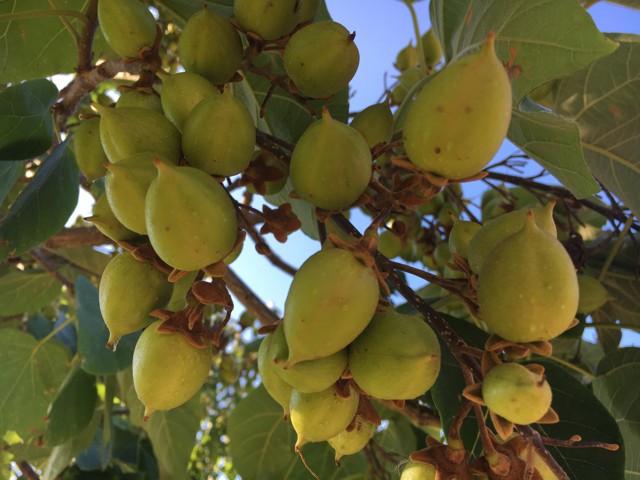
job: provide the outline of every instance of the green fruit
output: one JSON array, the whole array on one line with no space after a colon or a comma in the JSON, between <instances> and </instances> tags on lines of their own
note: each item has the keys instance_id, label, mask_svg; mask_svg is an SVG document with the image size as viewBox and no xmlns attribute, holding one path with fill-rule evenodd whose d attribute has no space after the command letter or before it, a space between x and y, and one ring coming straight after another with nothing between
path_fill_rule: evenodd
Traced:
<instances>
[{"instance_id":1,"label":"green fruit","mask_svg":"<svg viewBox=\"0 0 640 480\"><path fill-rule=\"evenodd\" d=\"M411 68L415 68L419 62L419 53L415 46L410 42L407 46L402 49L397 55L394 65L401 73Z\"/></svg>"},{"instance_id":2,"label":"green fruit","mask_svg":"<svg viewBox=\"0 0 640 480\"><path fill-rule=\"evenodd\" d=\"M231 176L242 172L249 164L252 158L256 139L256 131L251 114L241 101L233 97L229 89L225 89L225 94L212 96L200 102L192 111L183 128L182 146L186 159L190 165L210 174L221 176Z\"/></svg>"},{"instance_id":3,"label":"green fruit","mask_svg":"<svg viewBox=\"0 0 640 480\"><path fill-rule=\"evenodd\" d=\"M346 398L337 395L334 389L331 387L322 391L311 393L303 393L293 390L291 395L290 414L292 425L297 434L296 449L309 442L325 441L341 433L353 419L356 413L359 401L359 395L353 388L349 387L350 396Z\"/></svg>"},{"instance_id":4,"label":"green fruit","mask_svg":"<svg viewBox=\"0 0 640 480\"><path fill-rule=\"evenodd\" d=\"M135 240L140 235L128 229L116 218L108 202L106 194L102 194L96 201L93 208L92 216L83 219L94 224L98 230L115 242Z\"/></svg>"},{"instance_id":5,"label":"green fruit","mask_svg":"<svg viewBox=\"0 0 640 480\"><path fill-rule=\"evenodd\" d=\"M444 268L451 260L451 252L449 246L447 242L442 242L437 244L433 252L433 257L436 267L440 269Z\"/></svg>"},{"instance_id":6,"label":"green fruit","mask_svg":"<svg viewBox=\"0 0 640 480\"><path fill-rule=\"evenodd\" d=\"M373 270L362 263L349 251L337 248L330 248L316 253L306 260L295 275L285 302L284 325L285 334L289 350L288 367L302 361L326 357L343 349L361 333L370 321L377 307L379 292L378 282Z\"/></svg>"},{"instance_id":7,"label":"green fruit","mask_svg":"<svg viewBox=\"0 0 640 480\"><path fill-rule=\"evenodd\" d=\"M332 118L326 108L322 118L312 123L303 134L296 145L290 162L290 177L295 191L304 200L317 207L327 210L342 210L352 205L366 189L372 174L372 157L366 141L358 131Z\"/></svg>"},{"instance_id":8,"label":"green fruit","mask_svg":"<svg viewBox=\"0 0 640 480\"><path fill-rule=\"evenodd\" d=\"M376 398L391 400L413 399L423 394L435 383L440 369L440 346L436 335L421 317L401 314L393 310L389 310L374 316L367 328L354 340L349 349L349 367L354 380L365 392Z\"/></svg>"},{"instance_id":9,"label":"green fruit","mask_svg":"<svg viewBox=\"0 0 640 480\"><path fill-rule=\"evenodd\" d=\"M485 259L498 244L521 229L525 225L529 209L523 209L506 214L486 222L482 227L470 240L467 252L469 264L473 272L480 274ZM553 209L556 202L551 202L545 206L532 209L534 214L535 222L546 232L555 237L557 233L556 227L553 218Z\"/></svg>"},{"instance_id":10,"label":"green fruit","mask_svg":"<svg viewBox=\"0 0 640 480\"><path fill-rule=\"evenodd\" d=\"M192 72L200 75L217 85L225 83L231 79L239 68L243 58L243 48L241 38L229 20L214 12L204 9L191 16L186 25L180 37L178 46L182 65L187 72Z\"/></svg>"},{"instance_id":11,"label":"green fruit","mask_svg":"<svg viewBox=\"0 0 640 480\"><path fill-rule=\"evenodd\" d=\"M588 314L597 310L612 299L604 285L597 279L589 275L582 274L578 276L579 293L578 312L584 314Z\"/></svg>"},{"instance_id":12,"label":"green fruit","mask_svg":"<svg viewBox=\"0 0 640 480\"><path fill-rule=\"evenodd\" d=\"M452 217L459 215L460 209L458 205L452 201L445 201L445 202L440 209L437 214L436 218L439 224L447 229L453 226L454 222Z\"/></svg>"},{"instance_id":13,"label":"green fruit","mask_svg":"<svg viewBox=\"0 0 640 480\"><path fill-rule=\"evenodd\" d=\"M436 480L436 476L437 472L435 466L429 463L426 463L414 461L409 461L404 468L401 476L399 480Z\"/></svg>"},{"instance_id":14,"label":"green fruit","mask_svg":"<svg viewBox=\"0 0 640 480\"><path fill-rule=\"evenodd\" d=\"M467 259L469 244L471 240L482 227L480 224L470 221L465 221L455 218L453 221L453 226L450 232L448 242L450 252L458 254Z\"/></svg>"},{"instance_id":15,"label":"green fruit","mask_svg":"<svg viewBox=\"0 0 640 480\"><path fill-rule=\"evenodd\" d=\"M398 78L399 83L392 91L391 96L394 104L402 104L410 90L425 76L422 69L414 67L415 68L410 68L403 72Z\"/></svg>"},{"instance_id":16,"label":"green fruit","mask_svg":"<svg viewBox=\"0 0 640 480\"><path fill-rule=\"evenodd\" d=\"M149 187L145 201L146 223L147 231L153 247L162 260L175 269L188 271L197 270L221 260L230 253L235 243L237 235L237 222L235 210L228 194L219 183L202 171L191 167L178 167L155 160L158 174Z\"/></svg>"},{"instance_id":17,"label":"green fruit","mask_svg":"<svg viewBox=\"0 0 640 480\"><path fill-rule=\"evenodd\" d=\"M574 319L578 304L579 291L577 277L572 261L561 243L553 236L539 228L530 212L523 228L497 245L485 259L478 281L478 301L482 319L493 332L507 340L520 343L542 341L554 338L566 330Z\"/></svg>"},{"instance_id":18,"label":"green fruit","mask_svg":"<svg viewBox=\"0 0 640 480\"><path fill-rule=\"evenodd\" d=\"M145 407L145 419L155 411L175 408L185 403L198 392L208 377L212 361L212 355L209 346L201 349L195 347L180 333L165 334L155 331L163 320L158 320L147 327L138 340L133 355L133 380L136 394Z\"/></svg>"},{"instance_id":19,"label":"green fruit","mask_svg":"<svg viewBox=\"0 0 640 480\"><path fill-rule=\"evenodd\" d=\"M219 366L218 375L221 380L228 385L232 385L236 383L239 379L241 374L241 368L238 362L234 356L228 355L224 355L222 358Z\"/></svg>"},{"instance_id":20,"label":"green fruit","mask_svg":"<svg viewBox=\"0 0 640 480\"><path fill-rule=\"evenodd\" d=\"M389 144L393 133L393 116L389 106L386 102L369 106L357 114L351 122L351 127L358 131L365 139L370 149L379 144Z\"/></svg>"},{"instance_id":21,"label":"green fruit","mask_svg":"<svg viewBox=\"0 0 640 480\"><path fill-rule=\"evenodd\" d=\"M276 2L272 0L234 0L234 15L237 22L243 30L257 34L264 40L276 40L285 36L291 32L299 21L299 12L300 4L299 0L280 0Z\"/></svg>"},{"instance_id":22,"label":"green fruit","mask_svg":"<svg viewBox=\"0 0 640 480\"><path fill-rule=\"evenodd\" d=\"M296 390L303 393L311 393L326 389L335 383L341 376L347 366L347 351L344 349L326 357L300 362L285 369L284 367L289 355L289 350L287 345L283 326L281 324L272 335L267 357L273 364L273 369L279 377Z\"/></svg>"},{"instance_id":23,"label":"green fruit","mask_svg":"<svg viewBox=\"0 0 640 480\"><path fill-rule=\"evenodd\" d=\"M177 164L181 156L180 133L169 120L159 113L145 108L133 107L110 108L93 104L101 115L100 124L100 137L105 152L110 162L115 163L139 153L148 152L155 152Z\"/></svg>"},{"instance_id":24,"label":"green fruit","mask_svg":"<svg viewBox=\"0 0 640 480\"><path fill-rule=\"evenodd\" d=\"M275 366L269 357L268 353L273 339L273 335L267 335L262 341L258 350L258 357L257 361L258 369L262 383L271 397L282 406L285 415L289 415L289 409L292 387L287 383L276 373Z\"/></svg>"},{"instance_id":25,"label":"green fruit","mask_svg":"<svg viewBox=\"0 0 640 480\"><path fill-rule=\"evenodd\" d=\"M301 0L298 22L301 23L311 22L315 19L319 6L321 0Z\"/></svg>"},{"instance_id":26,"label":"green fruit","mask_svg":"<svg viewBox=\"0 0 640 480\"><path fill-rule=\"evenodd\" d=\"M494 49L494 38L491 34L478 52L468 55L444 68L423 88L408 111L403 131L404 146L409 159L422 170L450 179L460 179L469 177L477 173L492 159L504 140L510 122L512 96L509 78Z\"/></svg>"},{"instance_id":27,"label":"green fruit","mask_svg":"<svg viewBox=\"0 0 640 480\"><path fill-rule=\"evenodd\" d=\"M106 174L105 164L108 160L101 143L99 130L100 118L95 117L84 120L73 128L73 148L76 162L82 173L89 183Z\"/></svg>"},{"instance_id":28,"label":"green fruit","mask_svg":"<svg viewBox=\"0 0 640 480\"><path fill-rule=\"evenodd\" d=\"M434 216L438 214L442 209L442 208L445 203L445 198L442 190L425 202L417 206L416 210L420 216Z\"/></svg>"},{"instance_id":29,"label":"green fruit","mask_svg":"<svg viewBox=\"0 0 640 480\"><path fill-rule=\"evenodd\" d=\"M359 64L359 53L354 41L354 36L347 31L345 27L335 22L329 21L321 21L304 27L296 32L288 42L284 52L284 67L287 74L301 93L305 96L315 98L327 98L346 88L355 74Z\"/></svg>"},{"instance_id":30,"label":"green fruit","mask_svg":"<svg viewBox=\"0 0 640 480\"><path fill-rule=\"evenodd\" d=\"M427 67L433 67L439 63L443 56L443 52L440 43L433 30L434 29L429 29L421 38L424 53L425 63Z\"/></svg>"},{"instance_id":31,"label":"green fruit","mask_svg":"<svg viewBox=\"0 0 640 480\"><path fill-rule=\"evenodd\" d=\"M482 393L483 399L489 409L496 414L515 424L524 425L536 422L545 415L551 406L552 396L551 388L545 378L516 363L505 363L494 367L486 374L482 386Z\"/></svg>"},{"instance_id":32,"label":"green fruit","mask_svg":"<svg viewBox=\"0 0 640 480\"><path fill-rule=\"evenodd\" d=\"M155 111L161 114L164 114L160 98L158 95L151 93L146 93L136 90L125 90L120 96L115 106L116 108L129 107L143 108Z\"/></svg>"},{"instance_id":33,"label":"green fruit","mask_svg":"<svg viewBox=\"0 0 640 480\"><path fill-rule=\"evenodd\" d=\"M100 310L109 331L108 347L116 346L118 341L122 336L142 329L154 321L148 314L152 311L165 306L171 297L172 291L172 284L168 282L164 275L151 264L138 261L127 252L123 252L112 259L107 265L102 275L99 287L99 298Z\"/></svg>"},{"instance_id":34,"label":"green fruit","mask_svg":"<svg viewBox=\"0 0 640 480\"><path fill-rule=\"evenodd\" d=\"M396 235L389 231L385 231L380 234L378 244L378 251L383 255L390 259L394 258L398 256L402 253L403 247L402 240Z\"/></svg>"},{"instance_id":35,"label":"green fruit","mask_svg":"<svg viewBox=\"0 0 640 480\"><path fill-rule=\"evenodd\" d=\"M327 440L335 452L335 461L337 464L344 455L352 455L357 453L364 449L376 432L376 425L357 416L355 422L355 426L351 431L345 430L338 434L338 435Z\"/></svg>"},{"instance_id":36,"label":"green fruit","mask_svg":"<svg viewBox=\"0 0 640 480\"><path fill-rule=\"evenodd\" d=\"M155 43L157 32L155 19L145 4L137 0L101 0L98 4L98 19L102 32L110 47L119 55L126 57L138 57L141 51L146 48L151 48Z\"/></svg>"},{"instance_id":37,"label":"green fruit","mask_svg":"<svg viewBox=\"0 0 640 480\"><path fill-rule=\"evenodd\" d=\"M219 95L218 89L210 82L205 78L195 73L189 72L184 72L172 75L160 71L158 75L162 80L162 94L161 98L162 104L166 117L182 132L184 125L193 109L203 100L210 97Z\"/></svg>"}]
</instances>

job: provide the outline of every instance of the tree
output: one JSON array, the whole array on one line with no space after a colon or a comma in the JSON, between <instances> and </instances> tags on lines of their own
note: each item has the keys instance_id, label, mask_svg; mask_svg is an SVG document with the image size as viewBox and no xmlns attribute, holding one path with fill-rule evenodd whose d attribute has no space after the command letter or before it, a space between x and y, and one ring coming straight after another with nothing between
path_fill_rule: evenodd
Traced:
<instances>
[{"instance_id":1,"label":"tree","mask_svg":"<svg viewBox=\"0 0 640 480\"><path fill-rule=\"evenodd\" d=\"M257 1L73 0L58 3L33 0L0 5L3 40L0 103L0 412L3 478L290 478L398 478L398 467L423 469L422 478L628 479L640 473L638 416L639 352L634 346L621 347L622 329L638 331L638 169L639 53L637 36L598 32L587 10L593 2L492 1L430 2L431 31L416 29L416 41L397 55L397 76L375 106L350 114L348 84L358 66L357 36L330 21L325 2L283 0L256 14ZM268 307L250 277L237 275L232 263L245 246L294 279L283 313ZM298 269L272 248L301 233L317 242L317 252ZM64 227L77 204L80 188L96 199L92 217ZM505 135L520 151L506 158L492 160ZM60 92L47 77L74 74ZM595 343L582 338L586 329L597 331ZM439 154L454 157L439 165Z\"/></svg>"}]
</instances>

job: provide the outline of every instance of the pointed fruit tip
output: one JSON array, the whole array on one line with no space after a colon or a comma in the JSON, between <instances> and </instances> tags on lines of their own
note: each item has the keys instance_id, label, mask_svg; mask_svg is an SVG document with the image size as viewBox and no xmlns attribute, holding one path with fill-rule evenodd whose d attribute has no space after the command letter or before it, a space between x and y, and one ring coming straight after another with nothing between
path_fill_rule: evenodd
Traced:
<instances>
[{"instance_id":1,"label":"pointed fruit tip","mask_svg":"<svg viewBox=\"0 0 640 480\"><path fill-rule=\"evenodd\" d=\"M144 422L147 422L149 418L151 415L155 410L145 406L143 417Z\"/></svg>"}]
</instances>

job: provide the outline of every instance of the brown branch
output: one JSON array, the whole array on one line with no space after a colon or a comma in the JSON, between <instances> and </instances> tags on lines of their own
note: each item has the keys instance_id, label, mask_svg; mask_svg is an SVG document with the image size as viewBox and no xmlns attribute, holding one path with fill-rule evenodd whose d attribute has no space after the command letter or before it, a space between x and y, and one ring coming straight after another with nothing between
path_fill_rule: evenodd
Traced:
<instances>
[{"instance_id":1,"label":"brown branch","mask_svg":"<svg viewBox=\"0 0 640 480\"><path fill-rule=\"evenodd\" d=\"M400 413L407 418L413 423L418 426L427 426L441 429L442 425L439 415L426 406L420 404L416 401L405 401L403 406L400 406L395 402L387 400L376 400L381 404L390 409Z\"/></svg>"},{"instance_id":2,"label":"brown branch","mask_svg":"<svg viewBox=\"0 0 640 480\"><path fill-rule=\"evenodd\" d=\"M518 430L524 437L529 439L533 443L534 447L544 462L557 477L560 480L570 480L570 478L547 449L540 434L530 426L519 425Z\"/></svg>"},{"instance_id":3,"label":"brown branch","mask_svg":"<svg viewBox=\"0 0 640 480\"><path fill-rule=\"evenodd\" d=\"M92 47L95 34L98 25L97 10L97 0L90 0L85 13L86 19L87 20L80 36L78 44L77 69L78 73L90 71L93 65L93 51Z\"/></svg>"},{"instance_id":4,"label":"brown branch","mask_svg":"<svg viewBox=\"0 0 640 480\"><path fill-rule=\"evenodd\" d=\"M73 228L65 228L44 242L43 246L50 249L56 249L69 247L96 246L108 244L112 244L114 242L104 235L94 227L75 227Z\"/></svg>"},{"instance_id":5,"label":"brown branch","mask_svg":"<svg viewBox=\"0 0 640 480\"><path fill-rule=\"evenodd\" d=\"M258 296L245 284L231 268L228 268L224 279L228 288L248 310L251 314L255 316L262 325L268 325L273 324L279 321L278 316L262 302Z\"/></svg>"},{"instance_id":6,"label":"brown branch","mask_svg":"<svg viewBox=\"0 0 640 480\"><path fill-rule=\"evenodd\" d=\"M566 448L602 448L611 451L617 451L621 447L617 444L613 444L595 441L582 441L580 436L576 435L567 440L562 440L541 436L541 440L544 445L548 445Z\"/></svg>"},{"instance_id":7,"label":"brown branch","mask_svg":"<svg viewBox=\"0 0 640 480\"><path fill-rule=\"evenodd\" d=\"M43 267L46 272L54 278L65 286L71 294L71 295L75 295L75 288L73 283L62 275L55 267L51 265L45 255L38 249L34 249L28 253L33 259Z\"/></svg>"},{"instance_id":8,"label":"brown branch","mask_svg":"<svg viewBox=\"0 0 640 480\"><path fill-rule=\"evenodd\" d=\"M25 461L19 461L17 465L24 478L28 480L39 480L40 478L38 474L37 474L29 463Z\"/></svg>"}]
</instances>

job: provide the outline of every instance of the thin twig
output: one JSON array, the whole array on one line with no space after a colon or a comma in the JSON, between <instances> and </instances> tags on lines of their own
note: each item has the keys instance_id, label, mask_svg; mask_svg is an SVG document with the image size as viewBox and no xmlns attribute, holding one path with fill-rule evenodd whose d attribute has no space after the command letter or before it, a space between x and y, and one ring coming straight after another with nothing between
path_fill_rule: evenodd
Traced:
<instances>
[{"instance_id":1,"label":"thin twig","mask_svg":"<svg viewBox=\"0 0 640 480\"><path fill-rule=\"evenodd\" d=\"M35 472L33 468L28 462L24 461L19 461L17 465L24 478L28 480L38 480L40 479L39 475Z\"/></svg>"},{"instance_id":2,"label":"thin twig","mask_svg":"<svg viewBox=\"0 0 640 480\"><path fill-rule=\"evenodd\" d=\"M43 267L46 272L66 287L71 295L75 295L75 288L73 283L62 275L55 267L51 265L45 255L38 249L34 249L29 252L29 254L32 258Z\"/></svg>"}]
</instances>

